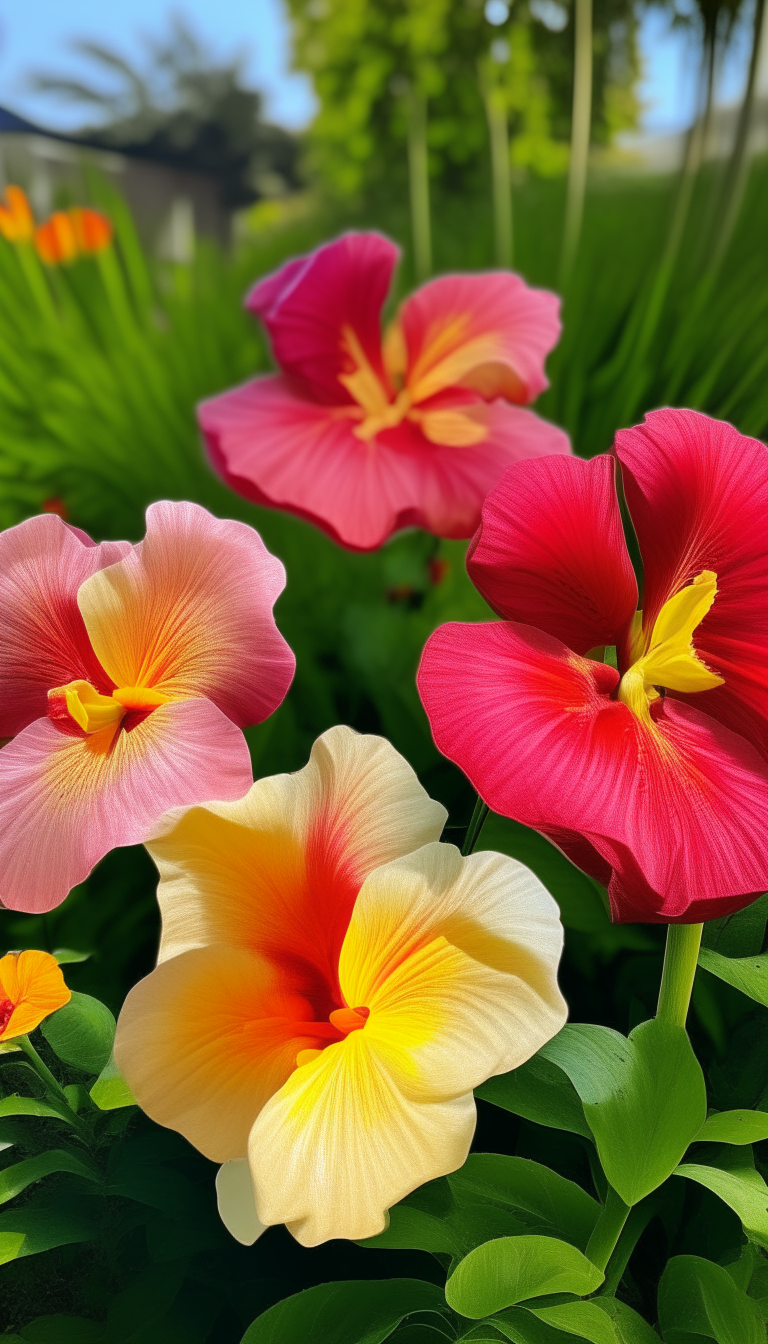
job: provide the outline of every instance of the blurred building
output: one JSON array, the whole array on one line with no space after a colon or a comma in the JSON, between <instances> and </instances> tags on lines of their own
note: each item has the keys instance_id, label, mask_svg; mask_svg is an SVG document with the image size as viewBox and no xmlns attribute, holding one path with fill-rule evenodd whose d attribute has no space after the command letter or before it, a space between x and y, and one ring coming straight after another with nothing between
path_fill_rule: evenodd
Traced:
<instances>
[{"instance_id":1,"label":"blurred building","mask_svg":"<svg viewBox=\"0 0 768 1344\"><path fill-rule=\"evenodd\" d=\"M142 239L150 249L169 260L181 262L191 259L196 235L213 238L225 245L229 241L231 213L222 200L221 182L217 176L148 158L135 151L107 149L84 139L46 130L0 107L0 190L12 181L26 188L37 217L42 220L66 197L67 204L88 200L87 171L89 167L104 175L118 189L128 203Z\"/></svg>"}]
</instances>

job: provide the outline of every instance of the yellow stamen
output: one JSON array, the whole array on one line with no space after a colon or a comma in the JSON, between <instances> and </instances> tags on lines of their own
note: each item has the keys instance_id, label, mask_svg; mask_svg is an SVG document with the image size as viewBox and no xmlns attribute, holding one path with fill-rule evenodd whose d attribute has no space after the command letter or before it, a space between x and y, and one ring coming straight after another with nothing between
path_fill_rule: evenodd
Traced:
<instances>
[{"instance_id":1,"label":"yellow stamen","mask_svg":"<svg viewBox=\"0 0 768 1344\"><path fill-rule=\"evenodd\" d=\"M88 734L96 733L115 726L120 722L127 711L147 712L169 702L170 698L153 688L137 687L118 688L110 695L102 695L87 681L80 679L49 691L49 700L53 702L64 700L66 710L74 722Z\"/></svg>"},{"instance_id":2,"label":"yellow stamen","mask_svg":"<svg viewBox=\"0 0 768 1344\"><path fill-rule=\"evenodd\" d=\"M705 570L664 604L658 616L645 652L640 613L636 615L631 635L631 647L635 660L621 680L618 691L618 698L630 707L637 716L650 723L650 704L659 697L658 687L689 693L707 690L723 684L723 679L709 670L695 651L692 641L693 633L711 608L717 592L717 577L713 571Z\"/></svg>"}]
</instances>

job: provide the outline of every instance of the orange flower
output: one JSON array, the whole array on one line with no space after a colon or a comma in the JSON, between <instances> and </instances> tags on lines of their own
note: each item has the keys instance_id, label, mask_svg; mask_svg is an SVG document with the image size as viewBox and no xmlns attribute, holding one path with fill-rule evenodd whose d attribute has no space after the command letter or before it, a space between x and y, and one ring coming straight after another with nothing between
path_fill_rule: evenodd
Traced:
<instances>
[{"instance_id":1,"label":"orange flower","mask_svg":"<svg viewBox=\"0 0 768 1344\"><path fill-rule=\"evenodd\" d=\"M24 1035L36 1028L43 1019L67 1003L72 998L58 963L50 953L34 950L26 950L19 953L11 952L0 958L0 1041Z\"/></svg>"},{"instance_id":2,"label":"orange flower","mask_svg":"<svg viewBox=\"0 0 768 1344\"><path fill-rule=\"evenodd\" d=\"M99 212L89 208L72 208L69 213L79 251L86 254L91 254L105 249L110 245L113 232L112 223L107 217Z\"/></svg>"},{"instance_id":3,"label":"orange flower","mask_svg":"<svg viewBox=\"0 0 768 1344\"><path fill-rule=\"evenodd\" d=\"M59 265L71 262L78 254L78 244L74 225L69 213L57 210L43 225L38 226L34 233L35 247L42 261L47 265Z\"/></svg>"},{"instance_id":4,"label":"orange flower","mask_svg":"<svg viewBox=\"0 0 768 1344\"><path fill-rule=\"evenodd\" d=\"M5 204L0 204L0 234L9 241L15 243L28 241L32 239L34 232L34 220L31 208L26 194L20 186L10 185L4 191Z\"/></svg>"}]
</instances>

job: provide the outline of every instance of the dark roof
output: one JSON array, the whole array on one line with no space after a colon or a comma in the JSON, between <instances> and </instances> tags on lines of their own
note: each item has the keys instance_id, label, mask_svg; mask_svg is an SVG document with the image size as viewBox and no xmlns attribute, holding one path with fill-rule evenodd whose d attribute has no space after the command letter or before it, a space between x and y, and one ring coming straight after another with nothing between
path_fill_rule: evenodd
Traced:
<instances>
[{"instance_id":1,"label":"dark roof","mask_svg":"<svg viewBox=\"0 0 768 1344\"><path fill-rule=\"evenodd\" d=\"M54 138L64 138L42 129L4 107L0 107L0 132L18 132L48 135L53 134Z\"/></svg>"}]
</instances>

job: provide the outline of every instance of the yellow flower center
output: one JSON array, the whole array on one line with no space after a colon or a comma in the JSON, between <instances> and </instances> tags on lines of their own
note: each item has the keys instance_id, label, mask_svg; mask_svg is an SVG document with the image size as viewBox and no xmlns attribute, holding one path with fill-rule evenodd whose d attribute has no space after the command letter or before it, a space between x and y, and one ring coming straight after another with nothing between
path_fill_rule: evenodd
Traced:
<instances>
[{"instance_id":1,"label":"yellow flower center","mask_svg":"<svg viewBox=\"0 0 768 1344\"><path fill-rule=\"evenodd\" d=\"M462 447L481 442L488 433L481 413L476 406L420 410L413 404L432 392L408 385L400 386L393 399L389 391L371 365L354 330L346 324L342 330L342 349L352 370L339 375L339 380L361 409L352 412L361 416L353 431L356 437L367 443L374 439L380 431L397 427L403 420L408 419L419 426L427 439L443 446ZM395 322L385 336L383 349L385 365L393 383L398 386L406 376L405 362L406 358L405 344L399 327Z\"/></svg>"},{"instance_id":2,"label":"yellow flower center","mask_svg":"<svg viewBox=\"0 0 768 1344\"><path fill-rule=\"evenodd\" d=\"M111 695L102 695L86 680L76 680L66 685L49 691L49 701L56 705L63 705L71 718L85 733L92 734L118 724L128 711L148 712L171 700L165 695L153 688L141 687L124 687L115 689Z\"/></svg>"},{"instance_id":3,"label":"yellow flower center","mask_svg":"<svg viewBox=\"0 0 768 1344\"><path fill-rule=\"evenodd\" d=\"M632 654L635 660L621 679L617 696L642 720L651 724L650 706L660 695L659 687L687 693L707 690L723 684L723 679L710 671L695 651L692 642L693 633L711 608L717 592L717 577L713 571L703 570L688 587L682 589L666 602L659 613L649 640L644 636L642 628L642 612L636 612L632 635Z\"/></svg>"},{"instance_id":4,"label":"yellow flower center","mask_svg":"<svg viewBox=\"0 0 768 1344\"><path fill-rule=\"evenodd\" d=\"M334 1010L329 1014L329 1021L331 1025L342 1037L346 1037L352 1032L364 1028L371 1011L365 1005L353 1008L346 1007ZM322 1048L309 1048L298 1052L296 1058L296 1067L301 1067L322 1055ZM328 1044L335 1043L330 1039Z\"/></svg>"}]
</instances>

